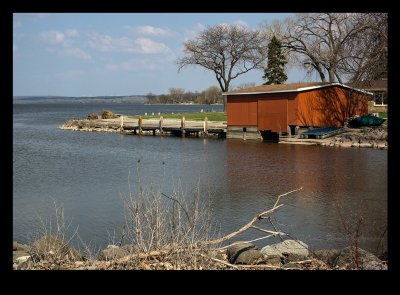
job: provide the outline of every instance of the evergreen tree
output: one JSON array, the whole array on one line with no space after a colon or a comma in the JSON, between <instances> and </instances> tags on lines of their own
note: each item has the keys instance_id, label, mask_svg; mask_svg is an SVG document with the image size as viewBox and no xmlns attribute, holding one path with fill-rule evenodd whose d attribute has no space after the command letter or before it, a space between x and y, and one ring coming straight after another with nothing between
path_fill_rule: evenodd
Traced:
<instances>
[{"instance_id":1,"label":"evergreen tree","mask_svg":"<svg viewBox=\"0 0 400 295\"><path fill-rule=\"evenodd\" d=\"M263 85L278 84L282 84L287 80L287 76L284 68L287 61L285 57L282 52L282 44L280 40L279 41L274 35L273 37L268 45L268 61L267 68L264 69L264 75L262 78L267 80Z\"/></svg>"}]
</instances>

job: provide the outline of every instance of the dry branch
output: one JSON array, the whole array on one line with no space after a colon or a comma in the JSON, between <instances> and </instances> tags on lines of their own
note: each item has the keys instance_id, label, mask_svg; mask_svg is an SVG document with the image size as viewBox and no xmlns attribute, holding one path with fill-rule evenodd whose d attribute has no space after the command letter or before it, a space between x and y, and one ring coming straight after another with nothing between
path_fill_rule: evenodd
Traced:
<instances>
[{"instance_id":1,"label":"dry branch","mask_svg":"<svg viewBox=\"0 0 400 295\"><path fill-rule=\"evenodd\" d=\"M259 214L256 214L252 220L247 224L238 230L221 238L214 240L206 242L205 244L216 244L221 243L232 238L233 237L245 231L249 228L252 227L257 220L267 218L266 215L268 215L272 213L283 205L283 204L278 205L278 203L281 197L300 190L304 187L301 187L301 188L293 190L289 192L282 194L277 197L277 200L274 205L272 209L266 211Z\"/></svg>"}]
</instances>

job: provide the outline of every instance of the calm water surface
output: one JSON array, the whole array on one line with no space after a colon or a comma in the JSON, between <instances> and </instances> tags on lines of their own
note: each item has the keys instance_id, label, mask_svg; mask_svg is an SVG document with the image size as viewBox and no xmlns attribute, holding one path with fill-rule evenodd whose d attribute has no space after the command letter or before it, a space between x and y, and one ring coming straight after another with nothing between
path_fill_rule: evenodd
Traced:
<instances>
[{"instance_id":1,"label":"calm water surface","mask_svg":"<svg viewBox=\"0 0 400 295\"><path fill-rule=\"evenodd\" d=\"M275 216L275 225L293 237L302 240L314 248L331 248L347 246L345 234L338 209L350 221L359 216L363 216L361 247L374 252L387 225L387 151L372 149L345 149L324 147L261 143L252 141L171 137L131 136L112 133L76 132L57 129L59 125L70 118L82 118L93 112L99 113L104 108L123 114L142 114L146 112L185 112L221 110L221 106L181 106L177 105L157 106L126 104L14 104L13 117L13 239L24 243L29 242L30 235L37 230L40 216L46 218L53 213L53 200L63 204L66 218L71 222L70 228L76 229L85 242L91 242L99 248L105 247L119 231L123 222L123 203L121 197L129 194L129 184L134 192L139 174L144 183L159 183L166 194L178 186L189 195L199 182L204 192L210 192L216 219L221 223L221 233L228 233L237 229L250 220L255 214L268 209L273 205L278 194L302 187L300 191L283 198L284 205ZM259 237L258 232L249 232L237 238L250 239ZM259 246L276 241L271 239L259 242Z\"/></svg>"}]
</instances>

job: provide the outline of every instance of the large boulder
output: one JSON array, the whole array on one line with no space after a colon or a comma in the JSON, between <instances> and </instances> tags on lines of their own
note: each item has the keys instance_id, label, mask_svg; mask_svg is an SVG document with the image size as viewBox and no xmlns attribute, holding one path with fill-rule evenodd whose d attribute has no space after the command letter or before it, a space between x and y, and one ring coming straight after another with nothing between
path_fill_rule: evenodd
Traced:
<instances>
[{"instance_id":1,"label":"large boulder","mask_svg":"<svg viewBox=\"0 0 400 295\"><path fill-rule=\"evenodd\" d=\"M239 241L237 242L227 248L227 253L228 261L233 264L237 259L240 254L251 249L255 249L255 247L252 243Z\"/></svg>"},{"instance_id":2,"label":"large boulder","mask_svg":"<svg viewBox=\"0 0 400 295\"><path fill-rule=\"evenodd\" d=\"M285 240L285 241L278 243L266 246L261 249L261 253L268 257L271 256L280 256L285 263L291 261L297 261L306 259L309 255L308 245L300 241L296 240Z\"/></svg>"},{"instance_id":3,"label":"large boulder","mask_svg":"<svg viewBox=\"0 0 400 295\"><path fill-rule=\"evenodd\" d=\"M256 249L253 248L242 252L237 256L235 260L230 263L236 264L240 264L253 265L258 264L264 261L264 257L260 250Z\"/></svg>"},{"instance_id":4,"label":"large boulder","mask_svg":"<svg viewBox=\"0 0 400 295\"><path fill-rule=\"evenodd\" d=\"M17 251L13 251L13 262L16 262L17 259L24 256L29 256L29 255L28 251L24 251L18 250Z\"/></svg>"},{"instance_id":5,"label":"large boulder","mask_svg":"<svg viewBox=\"0 0 400 295\"><path fill-rule=\"evenodd\" d=\"M377 257L371 253L367 251L360 248L355 248L350 246L341 250L339 255L336 261L336 265L334 266L342 267L350 269L376 269L380 270L383 269L387 269L387 266Z\"/></svg>"},{"instance_id":6,"label":"large boulder","mask_svg":"<svg viewBox=\"0 0 400 295\"><path fill-rule=\"evenodd\" d=\"M30 267L31 265L32 259L30 255L25 255L27 256L22 256L17 258L15 262L16 262L16 269L19 270L26 269Z\"/></svg>"},{"instance_id":7,"label":"large boulder","mask_svg":"<svg viewBox=\"0 0 400 295\"><path fill-rule=\"evenodd\" d=\"M32 247L30 251L31 255L33 256L35 260L50 259L62 259L73 260L73 261L82 259L82 255L75 249L69 246L61 239L55 236L44 236L33 243Z\"/></svg>"}]
</instances>

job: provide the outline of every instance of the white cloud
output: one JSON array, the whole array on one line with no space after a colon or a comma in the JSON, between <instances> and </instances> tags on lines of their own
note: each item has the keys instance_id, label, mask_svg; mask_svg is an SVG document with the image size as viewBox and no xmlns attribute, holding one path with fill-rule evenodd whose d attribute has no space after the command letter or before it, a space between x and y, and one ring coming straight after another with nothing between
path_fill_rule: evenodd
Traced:
<instances>
[{"instance_id":1,"label":"white cloud","mask_svg":"<svg viewBox=\"0 0 400 295\"><path fill-rule=\"evenodd\" d=\"M69 29L65 31L66 36L71 37L75 37L79 36L79 32L75 29Z\"/></svg>"},{"instance_id":2,"label":"white cloud","mask_svg":"<svg viewBox=\"0 0 400 295\"><path fill-rule=\"evenodd\" d=\"M234 25L236 25L241 26L247 28L248 26L247 22L244 21L239 19L240 20L236 20L231 23Z\"/></svg>"},{"instance_id":3,"label":"white cloud","mask_svg":"<svg viewBox=\"0 0 400 295\"><path fill-rule=\"evenodd\" d=\"M93 49L100 51L107 52L118 52L137 53L150 54L165 53L169 51L169 48L165 44L153 41L153 40L145 38L139 38L135 40L127 37L114 38L108 35L93 34L89 36L88 46Z\"/></svg>"},{"instance_id":4,"label":"white cloud","mask_svg":"<svg viewBox=\"0 0 400 295\"><path fill-rule=\"evenodd\" d=\"M140 38L136 40L134 42L140 46L139 48L140 48L138 52L146 54L150 54L165 53L169 51L169 49L165 44L153 41L153 40L145 38Z\"/></svg>"},{"instance_id":5,"label":"white cloud","mask_svg":"<svg viewBox=\"0 0 400 295\"><path fill-rule=\"evenodd\" d=\"M59 55L66 56L71 56L79 58L83 60L91 60L91 55L87 53L83 50L79 48L67 48L62 50L61 49L58 53Z\"/></svg>"},{"instance_id":6,"label":"white cloud","mask_svg":"<svg viewBox=\"0 0 400 295\"><path fill-rule=\"evenodd\" d=\"M47 43L55 45L58 44L62 44L65 40L65 34L59 31L48 31L46 32L42 32L40 35L43 41Z\"/></svg>"},{"instance_id":7,"label":"white cloud","mask_svg":"<svg viewBox=\"0 0 400 295\"><path fill-rule=\"evenodd\" d=\"M18 47L14 42L13 44L13 52L15 52L18 48Z\"/></svg>"},{"instance_id":8,"label":"white cloud","mask_svg":"<svg viewBox=\"0 0 400 295\"><path fill-rule=\"evenodd\" d=\"M96 33L90 35L88 43L89 47L96 50L106 52L135 52L134 47L135 45L133 40L126 37L114 38L108 35L101 35Z\"/></svg>"},{"instance_id":9,"label":"white cloud","mask_svg":"<svg viewBox=\"0 0 400 295\"><path fill-rule=\"evenodd\" d=\"M173 34L173 32L171 30L147 25L148 26L138 26L134 27L128 26L123 27L125 28L132 32L136 34L154 36L163 36L161 37L168 36L172 36Z\"/></svg>"}]
</instances>

